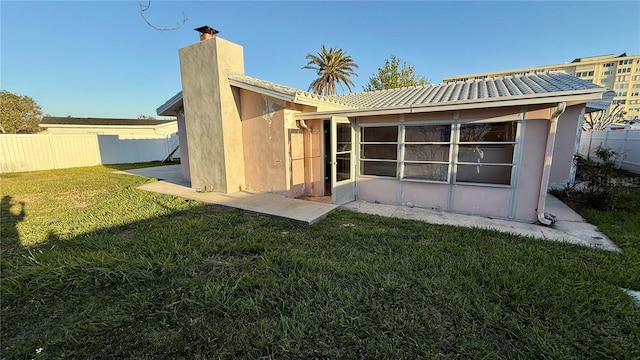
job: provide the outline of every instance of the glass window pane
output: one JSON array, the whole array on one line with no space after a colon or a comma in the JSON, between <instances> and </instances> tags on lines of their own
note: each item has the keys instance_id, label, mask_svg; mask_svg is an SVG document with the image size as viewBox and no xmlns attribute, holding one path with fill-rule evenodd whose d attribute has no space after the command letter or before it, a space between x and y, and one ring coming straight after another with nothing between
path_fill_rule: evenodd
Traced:
<instances>
[{"instance_id":1,"label":"glass window pane","mask_svg":"<svg viewBox=\"0 0 640 360\"><path fill-rule=\"evenodd\" d=\"M363 144L361 151L361 159L380 159L397 160L397 144Z\"/></svg>"},{"instance_id":2,"label":"glass window pane","mask_svg":"<svg viewBox=\"0 0 640 360\"><path fill-rule=\"evenodd\" d=\"M397 170L396 169L397 167L396 162L385 162L365 161L361 161L361 174L366 175L374 175L381 176L396 177Z\"/></svg>"},{"instance_id":3,"label":"glass window pane","mask_svg":"<svg viewBox=\"0 0 640 360\"><path fill-rule=\"evenodd\" d=\"M509 142L515 141L515 137L517 125L517 122L504 122L502 123L465 124L460 124L460 142L498 142L502 141Z\"/></svg>"},{"instance_id":4,"label":"glass window pane","mask_svg":"<svg viewBox=\"0 0 640 360\"><path fill-rule=\"evenodd\" d=\"M351 151L351 128L350 124L340 123L336 123L337 129L337 152Z\"/></svg>"},{"instance_id":5,"label":"glass window pane","mask_svg":"<svg viewBox=\"0 0 640 360\"><path fill-rule=\"evenodd\" d=\"M449 162L449 145L405 145L405 150L404 159L411 161L440 161Z\"/></svg>"},{"instance_id":6,"label":"glass window pane","mask_svg":"<svg viewBox=\"0 0 640 360\"><path fill-rule=\"evenodd\" d=\"M390 126L388 127L365 127L361 128L362 134L362 142L398 142L398 126Z\"/></svg>"},{"instance_id":7,"label":"glass window pane","mask_svg":"<svg viewBox=\"0 0 640 360\"><path fill-rule=\"evenodd\" d=\"M451 134L451 125L429 125L425 126L405 126L405 142L449 142Z\"/></svg>"},{"instance_id":8,"label":"glass window pane","mask_svg":"<svg viewBox=\"0 0 640 360\"><path fill-rule=\"evenodd\" d=\"M458 152L458 161L461 162L488 163L506 163L510 164L513 162L514 144L507 144L503 145L460 145Z\"/></svg>"},{"instance_id":9,"label":"glass window pane","mask_svg":"<svg viewBox=\"0 0 640 360\"><path fill-rule=\"evenodd\" d=\"M509 185L511 178L511 171L512 167L508 165L499 165L495 166L489 165L457 165L456 183L468 182L477 183L498 184Z\"/></svg>"},{"instance_id":10,"label":"glass window pane","mask_svg":"<svg viewBox=\"0 0 640 360\"><path fill-rule=\"evenodd\" d=\"M448 169L448 164L405 164L404 171L404 179L420 179L442 181L447 181Z\"/></svg>"},{"instance_id":11,"label":"glass window pane","mask_svg":"<svg viewBox=\"0 0 640 360\"><path fill-rule=\"evenodd\" d=\"M337 163L336 170L336 181L340 181L347 180L351 178L350 169L351 169L350 158L350 154L344 154L342 155L336 155L336 162Z\"/></svg>"}]
</instances>

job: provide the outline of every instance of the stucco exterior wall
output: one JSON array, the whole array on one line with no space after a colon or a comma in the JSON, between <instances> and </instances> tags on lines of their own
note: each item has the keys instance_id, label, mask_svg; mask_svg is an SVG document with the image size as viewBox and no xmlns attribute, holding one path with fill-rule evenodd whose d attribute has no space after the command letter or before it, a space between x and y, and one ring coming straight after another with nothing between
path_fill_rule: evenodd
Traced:
<instances>
[{"instance_id":1,"label":"stucco exterior wall","mask_svg":"<svg viewBox=\"0 0 640 360\"><path fill-rule=\"evenodd\" d=\"M577 137L580 124L581 111L584 109L584 105L576 105L568 107L558 120L557 129L554 145L553 158L549 179L549 188L561 188L574 179L571 179L571 169L573 165L573 158L575 154Z\"/></svg>"},{"instance_id":2,"label":"stucco exterior wall","mask_svg":"<svg viewBox=\"0 0 640 360\"><path fill-rule=\"evenodd\" d=\"M186 179L191 180L189 162L189 147L186 132L184 110L184 108L180 108L177 112L177 128L178 134L179 146L181 157L180 162L181 166L181 170L182 176Z\"/></svg>"},{"instance_id":3,"label":"stucco exterior wall","mask_svg":"<svg viewBox=\"0 0 640 360\"><path fill-rule=\"evenodd\" d=\"M540 184L544 162L546 141L549 125L548 119L551 115L549 110L544 110L527 113L524 132L524 141L523 145L524 153L521 158L520 171L518 182L518 190L516 194L515 211L515 218L526 220L535 221L536 217L537 203L540 190Z\"/></svg>"},{"instance_id":4,"label":"stucco exterior wall","mask_svg":"<svg viewBox=\"0 0 640 360\"><path fill-rule=\"evenodd\" d=\"M253 191L264 191L282 193L287 192L287 163L284 118L284 106L283 102L254 92L240 89L242 128L242 141L244 148L244 167L246 188Z\"/></svg>"},{"instance_id":5,"label":"stucco exterior wall","mask_svg":"<svg viewBox=\"0 0 640 360\"><path fill-rule=\"evenodd\" d=\"M426 183L403 181L401 191L402 195L400 203L405 205L409 203L419 207L436 209L441 210L448 210L448 190L449 186L446 184Z\"/></svg>"},{"instance_id":6,"label":"stucco exterior wall","mask_svg":"<svg viewBox=\"0 0 640 360\"><path fill-rule=\"evenodd\" d=\"M395 179L372 178L359 176L357 180L357 190L356 199L371 202L379 202L385 204L396 204L397 202L396 196L397 184L397 180Z\"/></svg>"},{"instance_id":7,"label":"stucco exterior wall","mask_svg":"<svg viewBox=\"0 0 640 360\"><path fill-rule=\"evenodd\" d=\"M227 193L236 192L244 188L244 161L242 141L242 126L238 104L238 95L233 92L227 78L229 72L244 74L243 55L243 47L216 37L179 49L179 53L185 115L186 133L189 145L189 163L192 187Z\"/></svg>"},{"instance_id":8,"label":"stucco exterior wall","mask_svg":"<svg viewBox=\"0 0 640 360\"><path fill-rule=\"evenodd\" d=\"M509 214L509 204L511 192L511 188L499 188L479 186L454 185L453 201L451 210L458 212L472 214L506 218Z\"/></svg>"}]
</instances>

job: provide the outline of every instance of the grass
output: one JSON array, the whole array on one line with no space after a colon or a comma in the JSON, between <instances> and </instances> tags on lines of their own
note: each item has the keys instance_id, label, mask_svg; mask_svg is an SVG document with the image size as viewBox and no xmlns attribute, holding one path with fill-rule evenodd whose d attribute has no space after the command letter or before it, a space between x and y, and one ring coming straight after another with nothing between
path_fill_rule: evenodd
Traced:
<instances>
[{"instance_id":1,"label":"grass","mask_svg":"<svg viewBox=\"0 0 640 360\"><path fill-rule=\"evenodd\" d=\"M1 340L0 358L133 358L137 359L290 358L400 359L405 358L640 358L640 309L619 287L640 290L639 193L635 193L635 227L602 228L625 250L623 254L481 230L428 224L338 211L313 226L268 218L134 189L148 179L111 173L112 169L97 167L2 175Z\"/></svg>"}]
</instances>

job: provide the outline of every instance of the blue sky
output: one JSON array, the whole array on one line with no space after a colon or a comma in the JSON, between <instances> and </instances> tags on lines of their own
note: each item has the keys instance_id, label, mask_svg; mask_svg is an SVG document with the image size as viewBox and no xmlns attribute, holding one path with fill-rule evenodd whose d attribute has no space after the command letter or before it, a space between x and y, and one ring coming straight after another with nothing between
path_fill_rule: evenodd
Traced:
<instances>
[{"instance_id":1,"label":"blue sky","mask_svg":"<svg viewBox=\"0 0 640 360\"><path fill-rule=\"evenodd\" d=\"M160 32L148 27L141 18L135 1L2 1L0 5L0 89L33 97L48 114L59 116L100 117L136 117L141 114L155 115L155 108L181 90L178 49L198 41L198 34L192 29L206 24L220 30L219 36L244 46L246 75L306 90L316 74L312 70L301 70L306 63L305 54L318 52L322 45L344 49L359 66L355 89L360 92L368 80L392 53L415 67L418 73L438 83L448 76L568 62L578 57L606 54L640 54L640 2L371 2L282 2L152 1L146 17L156 25L170 27L181 21L183 11L188 21L180 30Z\"/></svg>"}]
</instances>

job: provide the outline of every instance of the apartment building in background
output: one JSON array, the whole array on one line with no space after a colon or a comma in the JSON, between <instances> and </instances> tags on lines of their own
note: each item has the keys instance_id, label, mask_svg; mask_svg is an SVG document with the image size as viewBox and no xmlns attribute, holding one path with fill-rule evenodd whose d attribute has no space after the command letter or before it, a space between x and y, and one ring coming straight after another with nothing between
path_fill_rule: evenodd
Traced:
<instances>
[{"instance_id":1,"label":"apartment building in background","mask_svg":"<svg viewBox=\"0 0 640 360\"><path fill-rule=\"evenodd\" d=\"M460 81L479 80L495 77L515 75L538 74L551 71L562 71L566 73L607 88L615 92L613 104L620 104L626 113L626 120L640 118L640 55L628 55L624 53L617 56L613 54L578 58L568 63L533 67L511 70L497 71L444 78L442 83L452 83Z\"/></svg>"}]
</instances>

